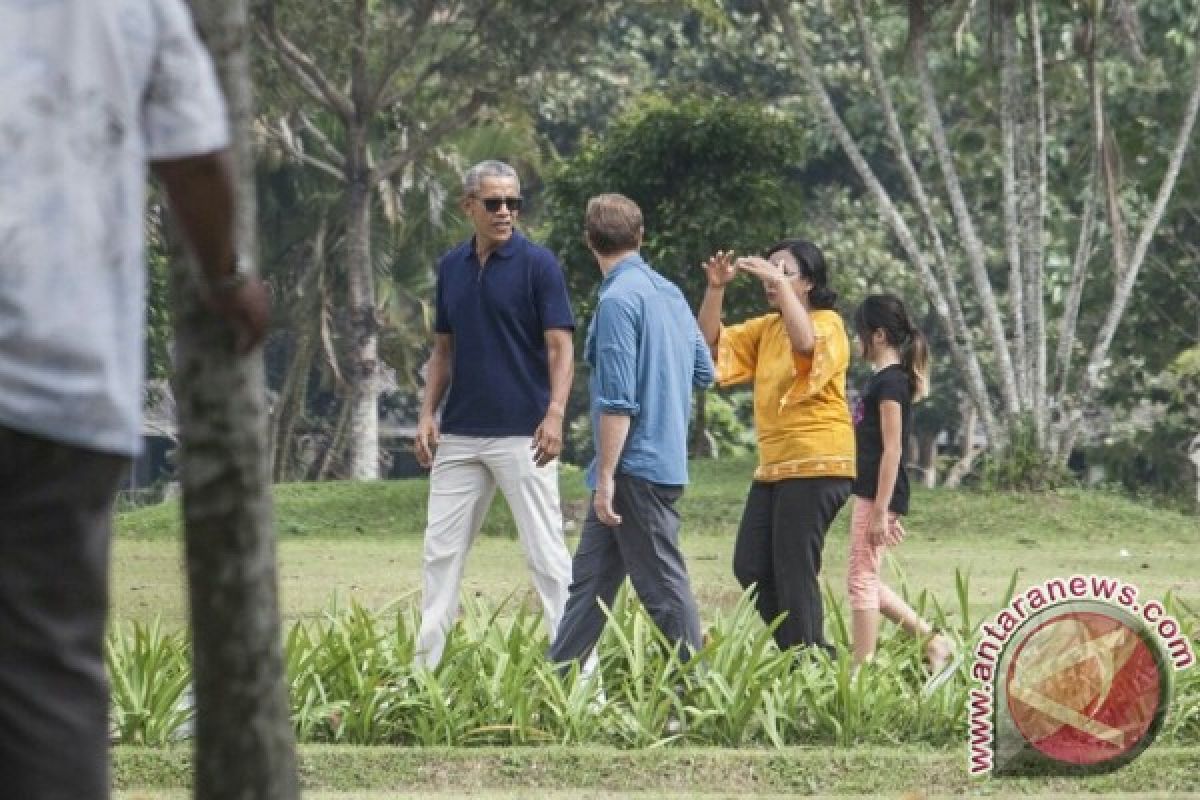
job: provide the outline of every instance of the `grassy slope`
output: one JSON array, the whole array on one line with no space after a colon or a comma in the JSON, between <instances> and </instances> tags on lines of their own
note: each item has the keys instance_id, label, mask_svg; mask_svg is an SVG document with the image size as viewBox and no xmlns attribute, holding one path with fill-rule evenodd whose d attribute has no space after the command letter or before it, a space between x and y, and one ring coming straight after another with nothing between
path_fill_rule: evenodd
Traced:
<instances>
[{"instance_id":1,"label":"grassy slope","mask_svg":"<svg viewBox=\"0 0 1200 800\"><path fill-rule=\"evenodd\" d=\"M1020 585L1075 572L1111 574L1137 583L1152 597L1172 591L1194 607L1200 607L1200 549L1196 548L1197 518L1138 505L1109 494L1073 490L1035 496L918 489L907 526L911 536L896 553L893 565L913 589L928 588L945 606L953 606L955 567L970 575L974 613L996 607L1014 569L1020 571ZM275 489L284 613L290 619L321 612L335 599L342 605L352 599L374 609L392 602L413 602L420 588L420 556L427 484L423 480L371 483L286 484ZM178 504L170 503L120 515L115 553L114 614L119 619L148 619L160 614L168 625L179 625L184 617ZM695 463L692 484L683 500L685 550L702 608L729 607L740 593L730 571L732 545L752 464L743 460ZM516 591L529 602L531 591L507 507L496 502L468 564L464 590L498 601ZM844 595L847 513L843 511L830 533L825 551L825 576L836 596ZM562 480L572 549L587 499L579 470L566 469Z\"/></svg>"},{"instance_id":2,"label":"grassy slope","mask_svg":"<svg viewBox=\"0 0 1200 800\"><path fill-rule=\"evenodd\" d=\"M903 797L1015 796L1074 797L1084 793L1129 793L1130 798L1188 797L1200 772L1200 751L1159 746L1119 773L1082 782L1061 780L969 782L963 767L965 752L900 748L805 748L783 751L668 748L664 750L620 751L603 748L368 748L305 746L301 750L307 796L319 798L553 798L578 797L647 798L823 795ZM1013 570L1021 570L1021 584L1072 572L1101 572L1137 581L1148 594L1160 596L1169 589L1200 608L1200 553L1195 546L1197 519L1140 506L1106 494L1072 491L1040 496L986 495L968 492L918 491L909 523L910 537L894 559L912 585L929 587L946 606L953 606L954 567L970 572L975 615L997 604ZM369 484L281 485L276 492L285 611L290 618L321 612L335 594L343 604L351 598L375 609L391 601L411 602L417 592L426 483L412 481ZM148 618L160 613L171 624L183 620L177 506L167 505L123 515L118 524L114 601L118 618ZM727 606L739 594L728 565L750 467L745 461L699 464L683 507L688 561L704 607ZM506 508L497 502L469 564L464 588L496 600L527 588L528 581ZM114 778L118 787L144 787L117 795L124 800L174 800L189 780L187 750L116 749ZM826 546L826 576L836 594L842 595L847 515L842 514ZM571 519L581 516L586 497L577 471L564 475L564 495Z\"/></svg>"}]
</instances>

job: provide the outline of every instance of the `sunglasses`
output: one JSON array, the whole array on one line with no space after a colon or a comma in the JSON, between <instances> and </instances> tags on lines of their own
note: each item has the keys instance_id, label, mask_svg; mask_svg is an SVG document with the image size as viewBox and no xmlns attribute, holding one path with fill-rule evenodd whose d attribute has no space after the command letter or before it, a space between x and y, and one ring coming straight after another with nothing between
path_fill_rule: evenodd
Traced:
<instances>
[{"instance_id":1,"label":"sunglasses","mask_svg":"<svg viewBox=\"0 0 1200 800\"><path fill-rule=\"evenodd\" d=\"M522 204L522 198L518 196L513 197L486 197L478 198L485 209L490 213L495 213L499 211L502 205L507 206L508 210L513 212L520 211Z\"/></svg>"}]
</instances>

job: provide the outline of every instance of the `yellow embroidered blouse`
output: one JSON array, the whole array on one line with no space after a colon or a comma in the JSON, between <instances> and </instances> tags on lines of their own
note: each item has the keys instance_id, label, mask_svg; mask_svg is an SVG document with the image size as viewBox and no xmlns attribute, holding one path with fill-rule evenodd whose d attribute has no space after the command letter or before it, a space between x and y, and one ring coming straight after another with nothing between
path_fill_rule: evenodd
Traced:
<instances>
[{"instance_id":1,"label":"yellow embroidered blouse","mask_svg":"<svg viewBox=\"0 0 1200 800\"><path fill-rule=\"evenodd\" d=\"M717 347L717 379L722 387L754 382L754 416L759 447L759 465L753 478L764 482L799 477L855 477L855 437L845 394L846 376L849 359L849 344L841 317L833 310L810 311L817 344L811 357L795 354L780 314L773 313L721 329Z\"/></svg>"}]
</instances>

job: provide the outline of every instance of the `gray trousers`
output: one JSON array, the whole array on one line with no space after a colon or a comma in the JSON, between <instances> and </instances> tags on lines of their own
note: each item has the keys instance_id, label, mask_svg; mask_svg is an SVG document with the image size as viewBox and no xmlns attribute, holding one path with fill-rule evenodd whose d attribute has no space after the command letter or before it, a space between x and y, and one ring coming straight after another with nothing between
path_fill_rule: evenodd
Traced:
<instances>
[{"instance_id":1,"label":"gray trousers","mask_svg":"<svg viewBox=\"0 0 1200 800\"><path fill-rule=\"evenodd\" d=\"M667 638L678 645L684 658L701 647L701 629L696 605L679 542L680 517L674 505L683 493L682 487L658 485L635 477L618 474L615 479L614 511L623 518L620 527L603 525L590 508L572 564L572 580L563 617L548 657L557 664L586 658L602 634L607 619L598 601L610 607L627 574L648 613Z\"/></svg>"},{"instance_id":2,"label":"gray trousers","mask_svg":"<svg viewBox=\"0 0 1200 800\"><path fill-rule=\"evenodd\" d=\"M108 755L108 692L103 653L108 594L108 573L112 502L129 459L75 448L0 428L0 784L2 796L30 800L101 800L109 796Z\"/></svg>"}]
</instances>

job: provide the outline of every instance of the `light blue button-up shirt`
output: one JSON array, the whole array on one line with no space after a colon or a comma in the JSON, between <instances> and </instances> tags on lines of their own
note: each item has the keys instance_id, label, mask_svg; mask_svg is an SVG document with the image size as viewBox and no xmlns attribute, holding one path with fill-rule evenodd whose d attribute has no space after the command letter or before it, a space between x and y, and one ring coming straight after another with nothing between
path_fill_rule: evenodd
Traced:
<instances>
[{"instance_id":1,"label":"light blue button-up shirt","mask_svg":"<svg viewBox=\"0 0 1200 800\"><path fill-rule=\"evenodd\" d=\"M628 435L618 463L618 472L659 484L678 485L687 484L687 436L693 387L706 388L713 384L715 373L711 355L688 304L679 288L649 267L637 253L618 262L601 283L597 308L588 329L584 358L591 368L590 387L593 440L599 454L599 414L625 415L632 417ZM595 489L597 461L594 457L587 474L588 486Z\"/></svg>"}]
</instances>

